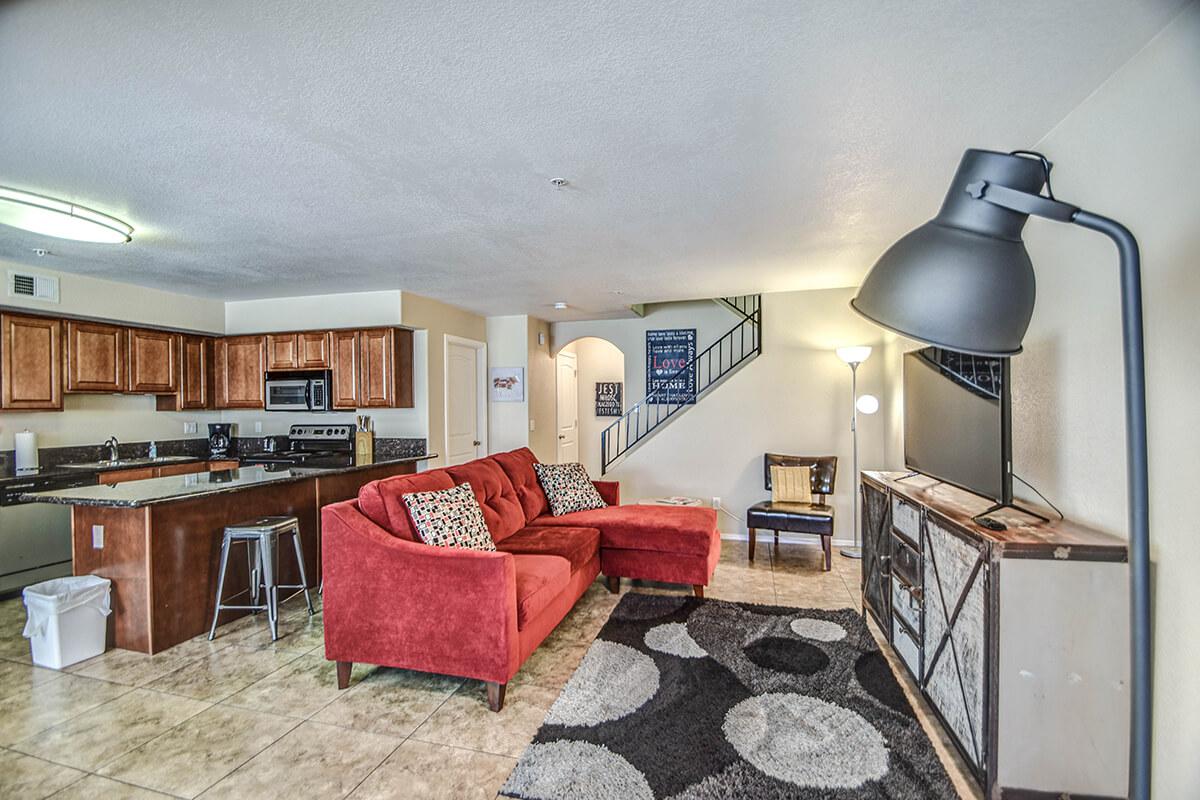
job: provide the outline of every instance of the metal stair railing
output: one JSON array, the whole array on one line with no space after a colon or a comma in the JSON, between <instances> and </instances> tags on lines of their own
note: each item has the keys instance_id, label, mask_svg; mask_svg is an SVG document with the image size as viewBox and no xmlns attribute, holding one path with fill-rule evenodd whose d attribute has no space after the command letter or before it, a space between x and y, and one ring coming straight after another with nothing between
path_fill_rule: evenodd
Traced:
<instances>
[{"instance_id":1,"label":"metal stair railing","mask_svg":"<svg viewBox=\"0 0 1200 800\"><path fill-rule=\"evenodd\" d=\"M679 412L698 401L701 397L746 362L761 353L761 326L762 318L761 294L716 298L716 302L742 317L736 325L674 373L601 432L601 473L605 474L613 463L626 454ZM677 388L677 379L686 377L694 369L695 385L689 389Z\"/></svg>"}]
</instances>

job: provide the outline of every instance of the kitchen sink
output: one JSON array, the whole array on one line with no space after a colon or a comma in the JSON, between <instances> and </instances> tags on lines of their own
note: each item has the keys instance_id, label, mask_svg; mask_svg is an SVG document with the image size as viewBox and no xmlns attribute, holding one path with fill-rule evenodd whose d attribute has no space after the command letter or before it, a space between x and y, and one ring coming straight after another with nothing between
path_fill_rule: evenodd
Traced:
<instances>
[{"instance_id":1,"label":"kitchen sink","mask_svg":"<svg viewBox=\"0 0 1200 800\"><path fill-rule=\"evenodd\" d=\"M194 456L161 456L154 458L135 458L112 460L103 460L90 462L62 464L62 468L88 470L118 469L129 467L150 466L167 463L173 463L197 460Z\"/></svg>"}]
</instances>

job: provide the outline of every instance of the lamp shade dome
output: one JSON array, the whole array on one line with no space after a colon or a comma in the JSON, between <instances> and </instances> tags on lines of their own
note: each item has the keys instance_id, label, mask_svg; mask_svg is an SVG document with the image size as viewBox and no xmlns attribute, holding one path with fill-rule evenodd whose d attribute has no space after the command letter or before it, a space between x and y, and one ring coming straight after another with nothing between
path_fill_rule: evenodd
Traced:
<instances>
[{"instance_id":1,"label":"lamp shade dome","mask_svg":"<svg viewBox=\"0 0 1200 800\"><path fill-rule=\"evenodd\" d=\"M1035 280L1032 264L1020 235L1028 215L979 200L968 193L967 185L982 181L1036 194L1045 182L1042 162L1019 156L980 150L966 150L938 216L893 243L873 266L850 306L869 320L912 339L966 353L1006 357L1020 352L1022 339L1031 319L1035 298Z\"/></svg>"}]
</instances>

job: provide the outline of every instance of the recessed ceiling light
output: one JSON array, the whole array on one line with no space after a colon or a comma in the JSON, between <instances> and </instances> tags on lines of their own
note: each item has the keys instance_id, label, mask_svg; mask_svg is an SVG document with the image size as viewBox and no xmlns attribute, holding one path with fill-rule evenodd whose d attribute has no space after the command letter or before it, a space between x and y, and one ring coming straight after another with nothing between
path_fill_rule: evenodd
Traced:
<instances>
[{"instance_id":1,"label":"recessed ceiling light","mask_svg":"<svg viewBox=\"0 0 1200 800\"><path fill-rule=\"evenodd\" d=\"M553 186L557 188L564 188L570 185L569 179L561 178L555 178L550 181Z\"/></svg>"},{"instance_id":2,"label":"recessed ceiling light","mask_svg":"<svg viewBox=\"0 0 1200 800\"><path fill-rule=\"evenodd\" d=\"M553 303L554 309L559 310L566 310L568 307L568 303L561 301Z\"/></svg>"},{"instance_id":3,"label":"recessed ceiling light","mask_svg":"<svg viewBox=\"0 0 1200 800\"><path fill-rule=\"evenodd\" d=\"M0 186L0 224L54 237L88 242L107 243L125 243L130 241L133 228L123 221L88 208L64 201L7 187Z\"/></svg>"}]
</instances>

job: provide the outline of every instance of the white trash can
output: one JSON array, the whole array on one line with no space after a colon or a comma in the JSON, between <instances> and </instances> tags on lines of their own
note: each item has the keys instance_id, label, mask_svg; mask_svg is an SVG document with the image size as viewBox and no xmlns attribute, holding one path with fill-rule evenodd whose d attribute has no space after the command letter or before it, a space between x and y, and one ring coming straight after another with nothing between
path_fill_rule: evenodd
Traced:
<instances>
[{"instance_id":1,"label":"white trash can","mask_svg":"<svg viewBox=\"0 0 1200 800\"><path fill-rule=\"evenodd\" d=\"M33 663L39 666L59 669L101 654L106 650L106 618L110 613L110 580L94 575L83 575L50 580L27 587L22 591L28 618L23 635L30 640Z\"/></svg>"}]
</instances>

